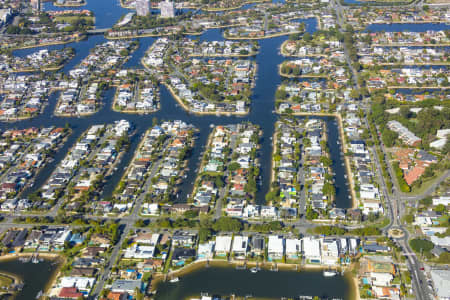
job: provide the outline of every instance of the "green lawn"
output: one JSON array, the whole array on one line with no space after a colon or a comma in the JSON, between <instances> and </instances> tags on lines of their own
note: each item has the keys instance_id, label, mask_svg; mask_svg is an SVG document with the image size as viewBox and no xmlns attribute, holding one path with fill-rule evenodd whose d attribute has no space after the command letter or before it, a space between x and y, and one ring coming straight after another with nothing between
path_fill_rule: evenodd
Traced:
<instances>
[{"instance_id":1,"label":"green lawn","mask_svg":"<svg viewBox=\"0 0 450 300\"><path fill-rule=\"evenodd\" d=\"M87 21L91 20L90 21L94 22L94 17L90 16L58 16L54 18L54 22L57 23L70 23L75 20L82 19L83 19Z\"/></svg>"},{"instance_id":2,"label":"green lawn","mask_svg":"<svg viewBox=\"0 0 450 300\"><path fill-rule=\"evenodd\" d=\"M413 195L417 194L417 195L421 194L427 190L432 184L446 172L446 170L441 170L443 171L438 171L436 175L428 179L424 180L422 180L422 182L421 186L417 188L415 187L414 186L409 194Z\"/></svg>"},{"instance_id":3,"label":"green lawn","mask_svg":"<svg viewBox=\"0 0 450 300\"><path fill-rule=\"evenodd\" d=\"M13 282L12 278L0 274L0 289L4 289L10 286Z\"/></svg>"}]
</instances>

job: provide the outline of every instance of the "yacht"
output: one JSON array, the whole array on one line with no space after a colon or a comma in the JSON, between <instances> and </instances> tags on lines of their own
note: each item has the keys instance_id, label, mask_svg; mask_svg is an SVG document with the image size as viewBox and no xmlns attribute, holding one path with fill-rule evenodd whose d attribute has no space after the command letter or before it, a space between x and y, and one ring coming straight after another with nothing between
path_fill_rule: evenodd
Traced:
<instances>
[{"instance_id":1,"label":"yacht","mask_svg":"<svg viewBox=\"0 0 450 300\"><path fill-rule=\"evenodd\" d=\"M335 271L330 270L326 270L324 271L323 272L323 276L326 277L333 277L337 275L337 272Z\"/></svg>"}]
</instances>

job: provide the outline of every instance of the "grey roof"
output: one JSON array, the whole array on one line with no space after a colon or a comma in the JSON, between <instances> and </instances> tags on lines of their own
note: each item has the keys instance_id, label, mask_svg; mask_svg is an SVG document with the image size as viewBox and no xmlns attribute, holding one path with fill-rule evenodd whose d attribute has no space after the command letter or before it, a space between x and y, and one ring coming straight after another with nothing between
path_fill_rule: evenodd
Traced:
<instances>
[{"instance_id":1,"label":"grey roof","mask_svg":"<svg viewBox=\"0 0 450 300\"><path fill-rule=\"evenodd\" d=\"M112 287L111 289L114 291L128 291L133 292L137 287L140 291L142 284L140 280L117 280L113 282Z\"/></svg>"}]
</instances>

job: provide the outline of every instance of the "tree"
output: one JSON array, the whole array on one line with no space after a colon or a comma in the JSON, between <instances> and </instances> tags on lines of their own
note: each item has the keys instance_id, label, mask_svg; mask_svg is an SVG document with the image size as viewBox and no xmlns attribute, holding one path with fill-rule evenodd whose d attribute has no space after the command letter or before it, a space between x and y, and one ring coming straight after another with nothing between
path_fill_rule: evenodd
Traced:
<instances>
[{"instance_id":1,"label":"tree","mask_svg":"<svg viewBox=\"0 0 450 300\"><path fill-rule=\"evenodd\" d=\"M327 182L325 182L322 188L322 192L326 195L333 196L335 196L336 192L335 188L331 183Z\"/></svg>"},{"instance_id":2,"label":"tree","mask_svg":"<svg viewBox=\"0 0 450 300\"><path fill-rule=\"evenodd\" d=\"M306 42L310 42L312 39L312 37L310 33L309 32L305 32L303 36L303 40Z\"/></svg>"},{"instance_id":3,"label":"tree","mask_svg":"<svg viewBox=\"0 0 450 300\"><path fill-rule=\"evenodd\" d=\"M412 224L414 220L414 216L412 214L408 214L404 216L404 221L408 224Z\"/></svg>"},{"instance_id":4,"label":"tree","mask_svg":"<svg viewBox=\"0 0 450 300\"><path fill-rule=\"evenodd\" d=\"M351 94L350 92L350 97L355 99L359 99L361 95L359 91L356 89L352 89Z\"/></svg>"},{"instance_id":5,"label":"tree","mask_svg":"<svg viewBox=\"0 0 450 300\"><path fill-rule=\"evenodd\" d=\"M277 88L276 95L276 99L278 99L282 100L286 99L288 94L287 93L284 88L279 88L278 90Z\"/></svg>"},{"instance_id":6,"label":"tree","mask_svg":"<svg viewBox=\"0 0 450 300\"><path fill-rule=\"evenodd\" d=\"M300 34L298 33L294 33L290 35L289 36L289 40L294 41L299 40L300 38Z\"/></svg>"},{"instance_id":7,"label":"tree","mask_svg":"<svg viewBox=\"0 0 450 300\"><path fill-rule=\"evenodd\" d=\"M441 254L440 255L437 261L438 263L447 264L447 265L450 264L450 254L449 252L445 252Z\"/></svg>"},{"instance_id":8,"label":"tree","mask_svg":"<svg viewBox=\"0 0 450 300\"><path fill-rule=\"evenodd\" d=\"M241 220L235 218L227 217L220 217L213 225L213 227L214 231L237 232L241 231L243 227Z\"/></svg>"},{"instance_id":9,"label":"tree","mask_svg":"<svg viewBox=\"0 0 450 300\"><path fill-rule=\"evenodd\" d=\"M212 235L212 232L210 228L205 227L201 227L198 232L199 240L200 242L204 242L208 240Z\"/></svg>"},{"instance_id":10,"label":"tree","mask_svg":"<svg viewBox=\"0 0 450 300\"><path fill-rule=\"evenodd\" d=\"M199 211L197 210L188 210L183 213L184 217L191 219L194 218L198 217L199 213Z\"/></svg>"},{"instance_id":11,"label":"tree","mask_svg":"<svg viewBox=\"0 0 450 300\"><path fill-rule=\"evenodd\" d=\"M138 287L137 289L136 287L135 292L136 300L142 300L144 299L144 295L143 294Z\"/></svg>"},{"instance_id":12,"label":"tree","mask_svg":"<svg viewBox=\"0 0 450 300\"><path fill-rule=\"evenodd\" d=\"M401 116L406 119L409 119L411 115L411 112L409 108L405 106L401 106L403 107L400 107L400 116Z\"/></svg>"},{"instance_id":13,"label":"tree","mask_svg":"<svg viewBox=\"0 0 450 300\"><path fill-rule=\"evenodd\" d=\"M442 213L446 212L446 207L442 204L437 205L434 209L437 213L438 212Z\"/></svg>"},{"instance_id":14,"label":"tree","mask_svg":"<svg viewBox=\"0 0 450 300\"><path fill-rule=\"evenodd\" d=\"M233 172L241 168L240 164L236 162L233 162L229 164L228 169L232 172Z\"/></svg>"},{"instance_id":15,"label":"tree","mask_svg":"<svg viewBox=\"0 0 450 300\"><path fill-rule=\"evenodd\" d=\"M383 141L387 148L388 147L392 147L397 139L398 138L398 134L395 132L389 129L385 128L382 133L382 137Z\"/></svg>"},{"instance_id":16,"label":"tree","mask_svg":"<svg viewBox=\"0 0 450 300\"><path fill-rule=\"evenodd\" d=\"M427 252L431 251L434 247L434 244L428 240L416 238L417 239L411 239L409 243L411 247L414 251L418 253L423 252Z\"/></svg>"},{"instance_id":17,"label":"tree","mask_svg":"<svg viewBox=\"0 0 450 300\"><path fill-rule=\"evenodd\" d=\"M214 182L216 186L216 187L221 188L225 185L224 184L223 180L221 176L216 176Z\"/></svg>"},{"instance_id":18,"label":"tree","mask_svg":"<svg viewBox=\"0 0 450 300\"><path fill-rule=\"evenodd\" d=\"M306 219L310 220L317 219L319 215L318 214L317 212L310 207L308 206L307 210L306 211Z\"/></svg>"},{"instance_id":19,"label":"tree","mask_svg":"<svg viewBox=\"0 0 450 300\"><path fill-rule=\"evenodd\" d=\"M427 207L431 205L432 205L432 197L430 196L427 197L420 200L420 204L421 204Z\"/></svg>"},{"instance_id":20,"label":"tree","mask_svg":"<svg viewBox=\"0 0 450 300\"><path fill-rule=\"evenodd\" d=\"M273 202L277 199L278 195L278 189L274 189L270 190L266 195L265 198L267 202Z\"/></svg>"},{"instance_id":21,"label":"tree","mask_svg":"<svg viewBox=\"0 0 450 300\"><path fill-rule=\"evenodd\" d=\"M332 161L329 157L323 156L320 157L320 162L325 166L323 167L328 167L332 165Z\"/></svg>"}]
</instances>

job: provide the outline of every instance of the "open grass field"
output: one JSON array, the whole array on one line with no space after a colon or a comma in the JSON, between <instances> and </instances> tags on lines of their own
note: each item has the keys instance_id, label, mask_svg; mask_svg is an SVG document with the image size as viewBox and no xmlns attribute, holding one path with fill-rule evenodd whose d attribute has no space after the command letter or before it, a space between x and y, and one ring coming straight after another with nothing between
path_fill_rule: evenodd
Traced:
<instances>
[{"instance_id":1,"label":"open grass field","mask_svg":"<svg viewBox=\"0 0 450 300\"><path fill-rule=\"evenodd\" d=\"M13 282L13 279L10 277L0 274L0 290L3 290L10 286Z\"/></svg>"},{"instance_id":2,"label":"open grass field","mask_svg":"<svg viewBox=\"0 0 450 300\"><path fill-rule=\"evenodd\" d=\"M91 20L90 21L94 22L94 17L92 16L58 16L54 18L55 23L70 23L73 21L81 19L85 19L87 21Z\"/></svg>"}]
</instances>

